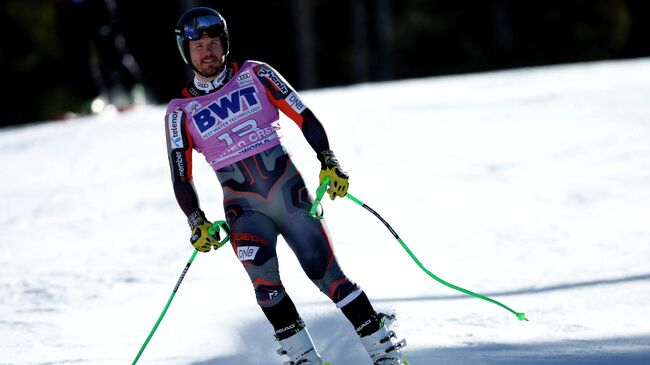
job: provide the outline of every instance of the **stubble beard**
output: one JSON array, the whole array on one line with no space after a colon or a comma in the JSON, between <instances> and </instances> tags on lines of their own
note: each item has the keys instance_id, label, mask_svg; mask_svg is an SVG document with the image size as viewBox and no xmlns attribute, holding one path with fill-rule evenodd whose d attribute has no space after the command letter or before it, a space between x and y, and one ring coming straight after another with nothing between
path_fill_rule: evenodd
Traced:
<instances>
[{"instance_id":1,"label":"stubble beard","mask_svg":"<svg viewBox=\"0 0 650 365\"><path fill-rule=\"evenodd\" d=\"M222 70L225 63L223 60L219 60L217 63L205 66L205 67L199 69L201 74L205 77L209 78L216 77Z\"/></svg>"}]
</instances>

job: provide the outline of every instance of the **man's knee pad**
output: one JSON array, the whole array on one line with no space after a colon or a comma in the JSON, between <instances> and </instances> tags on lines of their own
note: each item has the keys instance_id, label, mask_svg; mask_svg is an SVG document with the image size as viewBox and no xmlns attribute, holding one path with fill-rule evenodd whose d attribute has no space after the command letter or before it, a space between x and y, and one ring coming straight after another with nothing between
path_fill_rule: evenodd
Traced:
<instances>
[{"instance_id":1,"label":"man's knee pad","mask_svg":"<svg viewBox=\"0 0 650 365\"><path fill-rule=\"evenodd\" d=\"M270 307L275 305L282 300L286 296L286 292L283 286L280 282L275 283L269 282L262 280L254 280L253 283L257 301L258 305L262 307Z\"/></svg>"},{"instance_id":2,"label":"man's knee pad","mask_svg":"<svg viewBox=\"0 0 650 365\"><path fill-rule=\"evenodd\" d=\"M347 278L343 273L335 260L327 270L322 279L312 280L322 292L326 295L336 304L358 290L360 290L358 286Z\"/></svg>"},{"instance_id":3,"label":"man's knee pad","mask_svg":"<svg viewBox=\"0 0 650 365\"><path fill-rule=\"evenodd\" d=\"M283 299L286 293L280 279L278 268L277 257L273 257L262 265L258 266L252 265L246 265L244 266L252 282L258 304L262 307L268 307L273 306Z\"/></svg>"}]
</instances>

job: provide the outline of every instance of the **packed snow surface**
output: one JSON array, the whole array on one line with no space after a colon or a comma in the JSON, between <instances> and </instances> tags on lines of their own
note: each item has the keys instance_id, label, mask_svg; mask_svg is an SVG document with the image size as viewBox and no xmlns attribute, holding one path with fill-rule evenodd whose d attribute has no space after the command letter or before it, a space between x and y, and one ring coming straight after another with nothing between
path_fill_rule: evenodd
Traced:
<instances>
[{"instance_id":1,"label":"packed snow surface","mask_svg":"<svg viewBox=\"0 0 650 365\"><path fill-rule=\"evenodd\" d=\"M378 310L398 314L397 334L409 342L404 354L412 364L650 364L650 59L631 60L565 65L359 85L302 92L303 100L323 122L342 166L350 173L350 192L384 217L427 269L450 283L483 294L527 315L529 322L521 321L501 307L445 287L423 273L380 221L349 199L323 200L325 216L339 261L347 275L364 289ZM166 152L162 105L138 107L132 111L0 129L2 180L0 187L0 364L131 364L162 310L192 252L187 223L173 196ZM137 364L250 365L282 364L272 330L256 303L248 276L228 245L218 251L197 255L168 311ZM282 238L278 248L283 281L308 326L322 355L334 365L370 365L353 329L341 313L307 278ZM320 164L296 125L285 117L281 120L285 144L314 193ZM209 165L195 152L193 171L202 206L210 220L223 219L220 186Z\"/></svg>"}]
</instances>

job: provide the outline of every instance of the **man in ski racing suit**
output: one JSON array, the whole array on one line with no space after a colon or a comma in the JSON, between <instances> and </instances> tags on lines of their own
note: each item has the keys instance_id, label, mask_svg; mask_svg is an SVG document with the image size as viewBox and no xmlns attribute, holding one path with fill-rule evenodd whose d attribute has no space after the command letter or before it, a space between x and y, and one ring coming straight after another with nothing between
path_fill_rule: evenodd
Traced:
<instances>
[{"instance_id":1,"label":"man in ski racing suit","mask_svg":"<svg viewBox=\"0 0 650 365\"><path fill-rule=\"evenodd\" d=\"M346 196L349 175L343 171L330 148L327 135L322 125L296 92L280 74L264 62L246 61L240 67L235 63L225 63L230 44L225 19L212 8L198 7L186 11L177 22L176 33L178 47L182 57L194 72L195 77L168 106L165 118L168 153L175 196L180 207L187 217L192 233L190 240L195 248L205 253L220 246L218 238L210 236L207 230L211 224L201 209L198 196L192 181L192 150L200 152L215 172L223 190L223 204L233 249L251 279L258 304L274 329L281 346L279 353L288 356L291 364L323 364L320 355L313 345L310 335L280 279L276 252L277 236L281 234L297 257L304 272L324 294L328 296L351 322L374 363L378 365L402 364L400 349L406 341L394 342L395 334L387 328L392 317L376 313L365 293L343 273L334 254L328 231L322 219L314 219L307 214L313 202L301 176L280 143L279 110L295 122L321 162L320 180L330 177L329 195L331 199Z\"/></svg>"}]
</instances>

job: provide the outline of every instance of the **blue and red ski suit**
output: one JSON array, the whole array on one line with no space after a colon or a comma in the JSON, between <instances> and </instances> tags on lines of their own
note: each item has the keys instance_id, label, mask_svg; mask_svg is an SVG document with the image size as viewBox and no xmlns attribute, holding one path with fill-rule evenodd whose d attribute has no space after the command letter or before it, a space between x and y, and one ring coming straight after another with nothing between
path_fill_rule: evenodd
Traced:
<instances>
[{"instance_id":1,"label":"blue and red ski suit","mask_svg":"<svg viewBox=\"0 0 650 365\"><path fill-rule=\"evenodd\" d=\"M377 316L365 294L359 287L345 276L336 259L328 231L323 220L312 219L308 214L312 201L303 179L279 141L277 110L281 111L298 125L308 143L317 154L330 149L326 133L322 125L309 108L304 105L295 90L270 66L262 62L248 61L239 69L235 63L226 66L225 75L220 85L204 84L194 80L183 89L179 98L172 101L166 115L167 146L174 192L180 208L187 216L200 209L199 199L192 181L192 150L202 152L214 170L223 190L224 214L229 225L232 247L250 277L258 303L273 326L279 339L287 337L304 325L280 278L276 248L278 234L282 236L294 253L307 276L338 306L359 331ZM271 113L262 113L264 108L273 109Z\"/></svg>"}]
</instances>

